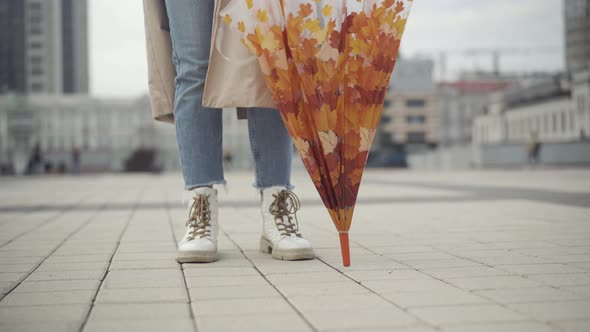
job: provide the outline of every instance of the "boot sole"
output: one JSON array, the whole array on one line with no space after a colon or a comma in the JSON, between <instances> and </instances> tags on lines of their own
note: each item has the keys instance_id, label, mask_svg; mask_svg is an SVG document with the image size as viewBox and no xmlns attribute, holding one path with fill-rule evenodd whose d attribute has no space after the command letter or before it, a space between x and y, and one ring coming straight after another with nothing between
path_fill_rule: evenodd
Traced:
<instances>
[{"instance_id":1,"label":"boot sole","mask_svg":"<svg viewBox=\"0 0 590 332\"><path fill-rule=\"evenodd\" d=\"M176 261L180 263L208 263L213 262L217 260L217 252L193 251L184 251L179 253L178 251Z\"/></svg>"},{"instance_id":2,"label":"boot sole","mask_svg":"<svg viewBox=\"0 0 590 332\"><path fill-rule=\"evenodd\" d=\"M307 260L314 259L315 255L313 249L309 248L299 249L292 249L288 250L274 249L272 243L267 239L261 236L260 241L260 251L264 253L271 254L272 258L280 260L290 261L295 260Z\"/></svg>"}]
</instances>

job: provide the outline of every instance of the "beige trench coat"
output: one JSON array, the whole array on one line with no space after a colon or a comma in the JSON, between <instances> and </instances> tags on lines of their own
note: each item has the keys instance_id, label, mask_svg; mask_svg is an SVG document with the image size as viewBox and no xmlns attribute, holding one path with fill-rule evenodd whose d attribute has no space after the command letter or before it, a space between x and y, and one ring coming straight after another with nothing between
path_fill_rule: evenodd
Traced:
<instances>
[{"instance_id":1,"label":"beige trench coat","mask_svg":"<svg viewBox=\"0 0 590 332\"><path fill-rule=\"evenodd\" d=\"M173 113L174 105L175 86L174 83L176 72L172 59L172 47L166 10L164 0L143 0L148 68L148 81L152 115L154 119L166 122L173 123L174 119Z\"/></svg>"},{"instance_id":2,"label":"beige trench coat","mask_svg":"<svg viewBox=\"0 0 590 332\"><path fill-rule=\"evenodd\" d=\"M164 0L143 0L148 64L149 89L153 118L160 121L174 122L173 110L175 89L174 81L176 74L172 58L172 46L167 15ZM240 64L225 60L215 49L211 49L211 60L204 89L203 105L217 108L228 107L256 107L275 108L275 104L270 93L266 87L265 79L258 65ZM225 51L235 55L244 52L240 41L232 40ZM216 0L216 13L219 9L218 6L224 6L229 0ZM246 118L246 109L238 108L238 118ZM216 26L219 22L214 22L212 39L216 34ZM235 45L240 48L240 50L235 49Z\"/></svg>"}]
</instances>

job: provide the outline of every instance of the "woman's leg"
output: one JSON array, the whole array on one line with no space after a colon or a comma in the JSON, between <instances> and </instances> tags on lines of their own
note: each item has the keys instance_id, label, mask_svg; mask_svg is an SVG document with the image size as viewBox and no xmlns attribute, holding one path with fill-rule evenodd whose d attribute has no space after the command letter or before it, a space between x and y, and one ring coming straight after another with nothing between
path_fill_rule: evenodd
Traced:
<instances>
[{"instance_id":1,"label":"woman's leg","mask_svg":"<svg viewBox=\"0 0 590 332\"><path fill-rule=\"evenodd\" d=\"M255 186L260 189L261 197L262 233L260 240L260 251L271 254L274 259L290 260L313 259L315 255L311 243L302 235L296 215L297 211L300 207L299 198L291 191L292 187L290 180L292 155L292 141L277 110L258 108L249 108L248 113L248 123L252 153L255 162L256 178Z\"/></svg>"},{"instance_id":2,"label":"woman's leg","mask_svg":"<svg viewBox=\"0 0 590 332\"><path fill-rule=\"evenodd\" d=\"M173 51L173 59L177 70L176 82L175 109L174 109L176 133L180 157L180 161L186 189L215 184L224 184L222 153L222 117L221 110L202 107L203 89L209 62L210 39L214 7L214 0L165 0L166 7L169 20Z\"/></svg>"},{"instance_id":3,"label":"woman's leg","mask_svg":"<svg viewBox=\"0 0 590 332\"><path fill-rule=\"evenodd\" d=\"M290 183L292 155L293 150L291 138L281 118L280 114L277 110L262 108L248 108L247 111L249 135L252 154L254 160L255 174L256 178L255 187L260 189L275 186L281 186L291 190L294 187Z\"/></svg>"}]
</instances>

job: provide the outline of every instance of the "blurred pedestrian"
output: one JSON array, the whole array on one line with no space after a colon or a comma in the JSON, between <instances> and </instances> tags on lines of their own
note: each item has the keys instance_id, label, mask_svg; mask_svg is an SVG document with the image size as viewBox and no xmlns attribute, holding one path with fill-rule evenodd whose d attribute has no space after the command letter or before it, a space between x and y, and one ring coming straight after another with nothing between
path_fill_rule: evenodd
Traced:
<instances>
[{"instance_id":1,"label":"blurred pedestrian","mask_svg":"<svg viewBox=\"0 0 590 332\"><path fill-rule=\"evenodd\" d=\"M81 153L79 149L78 148L74 148L71 153L72 165L72 172L75 174L79 174L81 170L81 162L80 158Z\"/></svg>"},{"instance_id":2,"label":"blurred pedestrian","mask_svg":"<svg viewBox=\"0 0 590 332\"><path fill-rule=\"evenodd\" d=\"M539 164L539 158L541 146L540 140L539 142L537 131L530 133L530 139L527 147L528 164L533 165Z\"/></svg>"},{"instance_id":3,"label":"blurred pedestrian","mask_svg":"<svg viewBox=\"0 0 590 332\"><path fill-rule=\"evenodd\" d=\"M178 247L177 261L182 262L210 262L217 259L218 208L218 192L212 185L224 185L222 138L222 118L221 109L207 108L202 105L203 90L209 63L213 17L216 0L144 0L149 74L152 111L157 119L167 121L174 120L185 189L192 191L186 232ZM289 260L314 258L311 243L301 235L295 214L299 204L297 196L291 191L292 187L290 180L291 173L292 141L277 110L260 108L247 108L247 113L250 144L255 166L255 186L260 192L263 231L260 240L261 251L272 253L273 258Z\"/></svg>"}]
</instances>

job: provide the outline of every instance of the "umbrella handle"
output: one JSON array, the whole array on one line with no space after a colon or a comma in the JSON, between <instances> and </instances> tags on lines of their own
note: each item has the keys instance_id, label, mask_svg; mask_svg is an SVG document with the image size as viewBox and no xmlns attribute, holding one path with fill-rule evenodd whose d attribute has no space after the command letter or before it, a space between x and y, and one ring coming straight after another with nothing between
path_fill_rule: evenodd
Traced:
<instances>
[{"instance_id":1,"label":"umbrella handle","mask_svg":"<svg viewBox=\"0 0 590 332\"><path fill-rule=\"evenodd\" d=\"M350 266L350 256L349 239L348 232L340 232L339 235L340 241L341 251L343 262L343 266L347 267Z\"/></svg>"}]
</instances>

